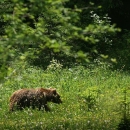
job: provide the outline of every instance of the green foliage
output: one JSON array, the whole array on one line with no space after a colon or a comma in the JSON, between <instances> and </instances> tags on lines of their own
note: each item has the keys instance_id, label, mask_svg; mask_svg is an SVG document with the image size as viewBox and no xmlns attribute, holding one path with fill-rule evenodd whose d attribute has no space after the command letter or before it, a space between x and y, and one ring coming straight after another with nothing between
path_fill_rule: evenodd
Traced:
<instances>
[{"instance_id":1,"label":"green foliage","mask_svg":"<svg viewBox=\"0 0 130 130\"><path fill-rule=\"evenodd\" d=\"M50 65L48 65L47 70L50 71L56 71L61 70L63 65L56 60L54 59L53 58L51 62L50 60Z\"/></svg>"},{"instance_id":2,"label":"green foliage","mask_svg":"<svg viewBox=\"0 0 130 130\"><path fill-rule=\"evenodd\" d=\"M80 14L82 13L82 9L74 8L74 9L66 7L65 5L67 1L63 0L58 0L54 1L50 0L41 0L39 1L31 0L27 2L23 1L12 0L11 3L12 4L11 8L11 12L6 12L2 14L3 20L9 25L4 27L4 32L1 36L0 46L1 54L0 65L1 63L1 69L6 67L8 68L7 62L11 60L18 59L25 61L25 60L32 61L38 60L43 61L48 58L50 61L54 57L63 55L64 57L76 59L81 59L87 61L91 56L89 51L84 50L80 47L83 43L86 46L92 45L97 43L104 34L112 34L118 31L115 27L109 24L103 20L99 20L103 22L98 23L97 20L92 22L85 26L78 25L80 22ZM92 49L90 48L89 50L96 52L96 48ZM4 69L6 75L8 69ZM97 14L92 18L96 19ZM79 41L81 42L74 42Z\"/></svg>"},{"instance_id":3,"label":"green foliage","mask_svg":"<svg viewBox=\"0 0 130 130\"><path fill-rule=\"evenodd\" d=\"M98 89L100 88L96 87L89 87L83 92L81 92L79 96L81 96L81 99L84 100L85 105L86 104L85 108L87 105L88 111L95 110L96 110L97 106L96 101L97 103L99 90Z\"/></svg>"},{"instance_id":4,"label":"green foliage","mask_svg":"<svg viewBox=\"0 0 130 130\"><path fill-rule=\"evenodd\" d=\"M108 53L110 57L115 57L117 61L117 64L115 64L115 68L118 68L123 71L127 71L125 70L129 71L130 69L129 65L130 63L129 58L130 60L130 55L129 50L130 52L130 46L129 48L130 44L130 32L129 30L125 30L121 37L120 38L120 34L119 36L114 38L113 41L113 43L116 43L114 44L112 44L111 49L110 53L109 51Z\"/></svg>"},{"instance_id":5,"label":"green foliage","mask_svg":"<svg viewBox=\"0 0 130 130\"><path fill-rule=\"evenodd\" d=\"M130 107L130 100L129 96L130 92L129 87L127 88L125 87L123 88L124 98L121 102L121 108L123 117L122 118L118 126L118 130L123 130L121 129L129 130L130 128L130 117L129 119L130 113L129 115Z\"/></svg>"}]
</instances>

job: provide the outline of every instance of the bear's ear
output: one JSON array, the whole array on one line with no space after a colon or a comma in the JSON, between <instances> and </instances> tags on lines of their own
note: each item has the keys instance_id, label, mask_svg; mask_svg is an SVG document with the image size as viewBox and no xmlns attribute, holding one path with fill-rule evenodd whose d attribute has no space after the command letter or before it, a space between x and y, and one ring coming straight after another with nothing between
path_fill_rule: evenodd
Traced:
<instances>
[{"instance_id":1,"label":"bear's ear","mask_svg":"<svg viewBox=\"0 0 130 130\"><path fill-rule=\"evenodd\" d=\"M52 89L53 94L56 95L56 89Z\"/></svg>"}]
</instances>

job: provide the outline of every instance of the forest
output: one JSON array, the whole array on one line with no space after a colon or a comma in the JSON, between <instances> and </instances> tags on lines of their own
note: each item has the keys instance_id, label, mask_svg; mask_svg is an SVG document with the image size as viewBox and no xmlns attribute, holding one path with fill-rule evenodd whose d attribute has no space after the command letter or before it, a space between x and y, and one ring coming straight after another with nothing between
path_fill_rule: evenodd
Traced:
<instances>
[{"instance_id":1,"label":"forest","mask_svg":"<svg viewBox=\"0 0 130 130\"><path fill-rule=\"evenodd\" d=\"M81 130L130 130L130 69L130 51L130 10L129 6L130 2L127 0L79 0L81 1L73 0L74 1L66 0L41 0L37 1L33 0L0 0L0 128L4 130L24 130L22 129L31 130ZM21 111L16 109L14 112L9 112L10 97L14 91L26 88L30 89L40 87L48 89L51 88L55 88L60 95L62 102L61 104L57 104L50 102L47 103L51 110L51 111L47 112L43 110L33 109L30 107L26 107Z\"/></svg>"}]
</instances>

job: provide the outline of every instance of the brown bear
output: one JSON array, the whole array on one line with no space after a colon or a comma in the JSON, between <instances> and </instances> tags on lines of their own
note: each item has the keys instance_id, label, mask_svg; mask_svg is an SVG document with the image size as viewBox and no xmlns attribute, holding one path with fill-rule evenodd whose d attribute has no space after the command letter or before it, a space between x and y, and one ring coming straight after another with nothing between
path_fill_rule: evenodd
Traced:
<instances>
[{"instance_id":1,"label":"brown bear","mask_svg":"<svg viewBox=\"0 0 130 130\"><path fill-rule=\"evenodd\" d=\"M60 96L57 92L56 89L51 89L53 88L48 89L42 88L30 89L24 88L26 89L21 89L14 92L10 98L9 110L12 111L14 110L14 106L16 106L17 109L21 110L25 108L26 107L32 107L34 110L36 106L39 110L43 107L45 110L46 111L50 111L49 107L47 106L47 102L52 101L50 102L58 103L58 104L62 103L61 98L60 100Z\"/></svg>"}]
</instances>

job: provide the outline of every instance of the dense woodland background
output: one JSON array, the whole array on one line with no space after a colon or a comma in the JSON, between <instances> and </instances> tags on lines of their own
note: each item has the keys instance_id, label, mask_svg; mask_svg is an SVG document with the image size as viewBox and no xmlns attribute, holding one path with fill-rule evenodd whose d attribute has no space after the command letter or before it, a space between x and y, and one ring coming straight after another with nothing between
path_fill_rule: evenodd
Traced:
<instances>
[{"instance_id":1,"label":"dense woodland background","mask_svg":"<svg viewBox=\"0 0 130 130\"><path fill-rule=\"evenodd\" d=\"M115 67L119 69L123 67L123 70L129 70L129 60L130 56L129 52L130 46L129 47L130 41L129 34L130 24L130 17L129 0L116 0L118 1L111 0L103 1L105 0L77 1L76 0L70 1L66 0L52 1L41 1L37 2L33 0L27 1L21 0L20 2L16 0L8 1L0 1L0 54L1 52L0 61L0 66L2 74L1 78L7 74L6 70L11 62L18 58L25 59L35 65L46 67L51 59L54 58L58 60L68 66L69 65L76 62L87 61L91 61L91 62L95 59L103 57L108 62L112 61L116 62Z\"/></svg>"}]
</instances>

